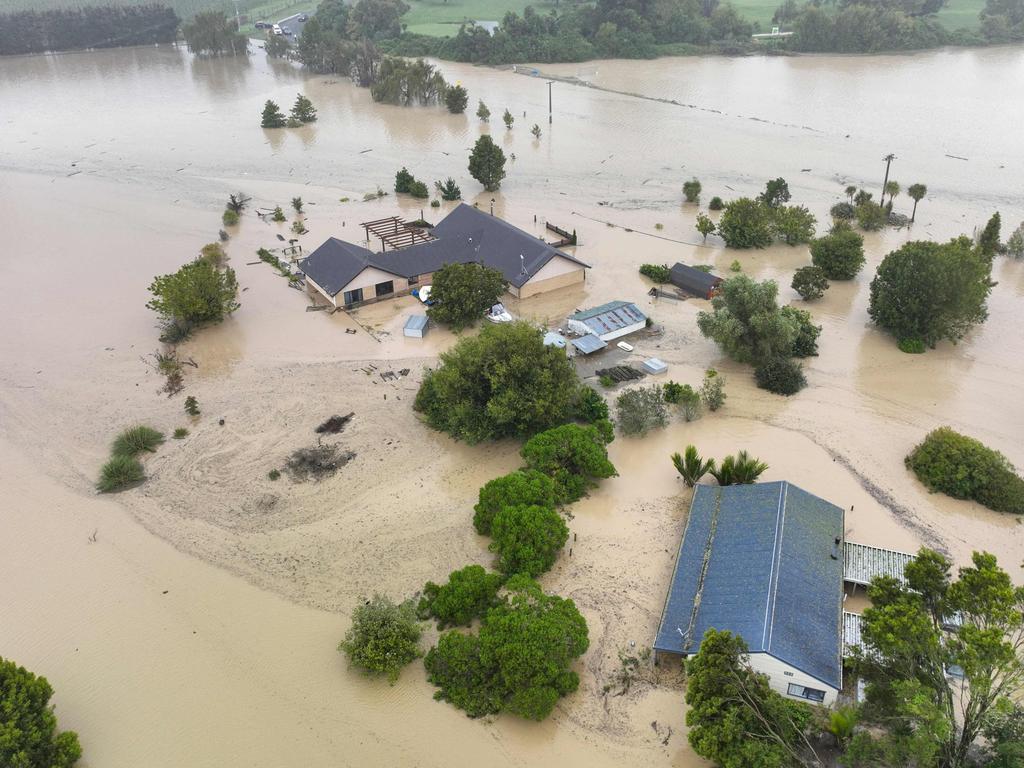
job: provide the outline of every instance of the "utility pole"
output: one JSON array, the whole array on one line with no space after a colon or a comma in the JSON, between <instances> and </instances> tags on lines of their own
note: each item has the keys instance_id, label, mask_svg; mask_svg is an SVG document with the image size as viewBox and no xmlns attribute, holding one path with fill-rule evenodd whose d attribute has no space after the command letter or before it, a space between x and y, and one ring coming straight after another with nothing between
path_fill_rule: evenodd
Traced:
<instances>
[{"instance_id":1,"label":"utility pole","mask_svg":"<svg viewBox=\"0 0 1024 768\"><path fill-rule=\"evenodd\" d=\"M891 162L897 157L891 153L882 158L886 161L886 169L881 196L880 205L884 203L885 190L888 182Z\"/></svg>"},{"instance_id":2,"label":"utility pole","mask_svg":"<svg viewBox=\"0 0 1024 768\"><path fill-rule=\"evenodd\" d=\"M554 81L547 81L549 92L549 125L552 124L552 86Z\"/></svg>"}]
</instances>

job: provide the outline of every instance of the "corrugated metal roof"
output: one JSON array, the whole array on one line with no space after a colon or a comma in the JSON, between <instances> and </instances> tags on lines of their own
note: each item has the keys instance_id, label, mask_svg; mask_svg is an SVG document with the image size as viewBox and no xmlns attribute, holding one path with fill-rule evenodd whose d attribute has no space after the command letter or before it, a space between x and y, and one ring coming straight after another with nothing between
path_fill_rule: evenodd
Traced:
<instances>
[{"instance_id":1,"label":"corrugated metal roof","mask_svg":"<svg viewBox=\"0 0 1024 768\"><path fill-rule=\"evenodd\" d=\"M723 279L712 274L681 263L675 263L670 270L670 280L673 285L701 297L705 297L719 284Z\"/></svg>"},{"instance_id":2,"label":"corrugated metal roof","mask_svg":"<svg viewBox=\"0 0 1024 768\"><path fill-rule=\"evenodd\" d=\"M645 322L647 317L634 303L622 301L613 301L588 310L581 311L572 315L571 319L585 324L591 331L599 336L614 332L623 328Z\"/></svg>"},{"instance_id":3,"label":"corrugated metal roof","mask_svg":"<svg viewBox=\"0 0 1024 768\"><path fill-rule=\"evenodd\" d=\"M841 623L843 566L836 541L843 541L844 510L784 481L724 487L697 485L670 590L654 647L658 650L691 654L697 652L706 629L729 630L742 636L752 652L765 652L836 688L841 687Z\"/></svg>"},{"instance_id":4,"label":"corrugated metal roof","mask_svg":"<svg viewBox=\"0 0 1024 768\"><path fill-rule=\"evenodd\" d=\"M607 343L602 340L597 336L593 334L589 334L571 340L572 345L583 354L590 354L601 349L606 347Z\"/></svg>"},{"instance_id":5,"label":"corrugated metal roof","mask_svg":"<svg viewBox=\"0 0 1024 768\"><path fill-rule=\"evenodd\" d=\"M907 563L914 559L914 555L894 550L890 550L846 541L844 548L844 580L853 584L868 585L875 576L885 575L895 577L900 583L905 584L904 570Z\"/></svg>"}]
</instances>

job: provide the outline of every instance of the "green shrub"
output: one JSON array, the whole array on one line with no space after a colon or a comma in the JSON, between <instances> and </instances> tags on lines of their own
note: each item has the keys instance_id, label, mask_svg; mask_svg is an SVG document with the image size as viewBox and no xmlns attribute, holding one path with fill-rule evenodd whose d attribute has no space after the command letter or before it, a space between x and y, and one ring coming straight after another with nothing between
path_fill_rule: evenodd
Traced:
<instances>
[{"instance_id":1,"label":"green shrub","mask_svg":"<svg viewBox=\"0 0 1024 768\"><path fill-rule=\"evenodd\" d=\"M913 471L920 481L930 489L960 499L972 499L993 510L1020 514L1024 513L1024 480L1016 474L1014 468L1003 454L987 447L977 440L958 433L948 427L941 427L928 434L922 443L915 447L905 460L906 466Z\"/></svg>"},{"instance_id":2,"label":"green shrub","mask_svg":"<svg viewBox=\"0 0 1024 768\"><path fill-rule=\"evenodd\" d=\"M699 202L699 197L703 187L698 179L694 178L683 183L683 192L686 202L691 203Z\"/></svg>"},{"instance_id":3,"label":"green shrub","mask_svg":"<svg viewBox=\"0 0 1024 768\"><path fill-rule=\"evenodd\" d=\"M865 261L862 236L849 228L839 228L824 236L813 240L810 247L813 266L821 269L825 277L831 280L851 280L859 273Z\"/></svg>"},{"instance_id":4,"label":"green shrub","mask_svg":"<svg viewBox=\"0 0 1024 768\"><path fill-rule=\"evenodd\" d=\"M716 211L724 209L724 203L721 197L717 196L712 197L708 206L709 210Z\"/></svg>"},{"instance_id":5,"label":"green shrub","mask_svg":"<svg viewBox=\"0 0 1024 768\"><path fill-rule=\"evenodd\" d=\"M729 270L735 273L738 273L742 271L742 264L737 260L733 260L730 265Z\"/></svg>"},{"instance_id":6,"label":"green shrub","mask_svg":"<svg viewBox=\"0 0 1024 768\"><path fill-rule=\"evenodd\" d=\"M179 427L174 430L173 437L175 439L183 439L189 435L189 430L183 427Z\"/></svg>"},{"instance_id":7,"label":"green shrub","mask_svg":"<svg viewBox=\"0 0 1024 768\"><path fill-rule=\"evenodd\" d=\"M576 406L576 419L588 423L593 423L609 419L609 407L603 397L595 390L588 386L581 386Z\"/></svg>"},{"instance_id":8,"label":"green shrub","mask_svg":"<svg viewBox=\"0 0 1024 768\"><path fill-rule=\"evenodd\" d=\"M830 210L830 215L835 219L843 221L849 221L855 218L856 211L853 205L848 202L841 202L834 205Z\"/></svg>"},{"instance_id":9,"label":"green shrub","mask_svg":"<svg viewBox=\"0 0 1024 768\"><path fill-rule=\"evenodd\" d=\"M830 286L823 270L816 266L805 266L797 269L790 285L804 300L808 301L820 298Z\"/></svg>"},{"instance_id":10,"label":"green shrub","mask_svg":"<svg viewBox=\"0 0 1024 768\"><path fill-rule=\"evenodd\" d=\"M926 350L926 345L919 339L901 339L898 343L898 347L902 352L910 354L923 354Z\"/></svg>"},{"instance_id":11,"label":"green shrub","mask_svg":"<svg viewBox=\"0 0 1024 768\"><path fill-rule=\"evenodd\" d=\"M670 279L670 268L665 265L644 264L640 267L639 272L653 281L657 283L667 283Z\"/></svg>"},{"instance_id":12,"label":"green shrub","mask_svg":"<svg viewBox=\"0 0 1024 768\"><path fill-rule=\"evenodd\" d=\"M159 314L164 320L185 326L221 321L239 307L237 300L238 289L236 276L231 268L220 269L200 258L181 266L175 273L155 277L148 289L153 296L146 306Z\"/></svg>"},{"instance_id":13,"label":"green shrub","mask_svg":"<svg viewBox=\"0 0 1024 768\"><path fill-rule=\"evenodd\" d=\"M551 507L535 505L503 507L493 518L491 550L499 555L498 567L501 572L510 575L524 573L534 578L550 569L568 538L568 529L562 517Z\"/></svg>"},{"instance_id":14,"label":"green shrub","mask_svg":"<svg viewBox=\"0 0 1024 768\"><path fill-rule=\"evenodd\" d=\"M547 474L554 482L557 503L571 503L581 498L588 488L596 486L597 480L614 476L618 473L607 457L607 436L594 426L582 426L574 424L567 424L539 433L526 442L521 451L526 467Z\"/></svg>"},{"instance_id":15,"label":"green shrub","mask_svg":"<svg viewBox=\"0 0 1024 768\"><path fill-rule=\"evenodd\" d=\"M724 390L725 380L725 376L721 374L714 369L707 369L699 392L702 403L708 410L713 412L719 409L723 406L727 396Z\"/></svg>"},{"instance_id":16,"label":"green shrub","mask_svg":"<svg viewBox=\"0 0 1024 768\"><path fill-rule=\"evenodd\" d=\"M46 678L35 674L0 656L0 764L6 768L72 768L81 756L81 748L75 731L58 731L52 700L53 690Z\"/></svg>"},{"instance_id":17,"label":"green shrub","mask_svg":"<svg viewBox=\"0 0 1024 768\"><path fill-rule=\"evenodd\" d=\"M418 180L414 180L410 183L408 193L414 198L421 199L425 199L429 197L429 189L426 184L427 183Z\"/></svg>"},{"instance_id":18,"label":"green shrub","mask_svg":"<svg viewBox=\"0 0 1024 768\"><path fill-rule=\"evenodd\" d=\"M882 229L888 221L888 215L885 209L880 205L869 200L856 207L856 216L859 226L866 231L876 231Z\"/></svg>"},{"instance_id":19,"label":"green shrub","mask_svg":"<svg viewBox=\"0 0 1024 768\"><path fill-rule=\"evenodd\" d=\"M143 452L153 452L164 440L164 435L159 431L144 425L137 425L124 430L115 440L112 447L112 454L131 457Z\"/></svg>"},{"instance_id":20,"label":"green shrub","mask_svg":"<svg viewBox=\"0 0 1024 768\"><path fill-rule=\"evenodd\" d=\"M281 476L281 472L276 468L268 471L268 478L270 481L274 481L278 480Z\"/></svg>"},{"instance_id":21,"label":"green shrub","mask_svg":"<svg viewBox=\"0 0 1024 768\"><path fill-rule=\"evenodd\" d=\"M240 217L237 212L230 210L225 210L222 215L222 223L226 226L234 226L239 223Z\"/></svg>"},{"instance_id":22,"label":"green shrub","mask_svg":"<svg viewBox=\"0 0 1024 768\"><path fill-rule=\"evenodd\" d=\"M145 476L143 468L140 462L130 455L116 454L102 466L100 479L97 484L97 488L100 492L107 493L117 491L144 480Z\"/></svg>"},{"instance_id":23,"label":"green shrub","mask_svg":"<svg viewBox=\"0 0 1024 768\"><path fill-rule=\"evenodd\" d=\"M192 395L186 397L184 404L184 409L187 414L191 416L199 416L200 411L197 399Z\"/></svg>"},{"instance_id":24,"label":"green shrub","mask_svg":"<svg viewBox=\"0 0 1024 768\"><path fill-rule=\"evenodd\" d=\"M398 678L401 668L422 654L418 644L422 631L417 621L415 607L411 600L396 604L386 596L377 594L372 599L354 609L352 625L338 649L347 655L351 665L372 676L387 676L392 683Z\"/></svg>"},{"instance_id":25,"label":"green shrub","mask_svg":"<svg viewBox=\"0 0 1024 768\"><path fill-rule=\"evenodd\" d=\"M624 435L645 435L650 429L664 427L667 422L667 409L662 388L659 384L646 387L637 387L626 390L616 398L616 423Z\"/></svg>"},{"instance_id":26,"label":"green shrub","mask_svg":"<svg viewBox=\"0 0 1024 768\"><path fill-rule=\"evenodd\" d=\"M758 387L774 393L789 396L799 392L807 383L800 364L790 358L774 358L755 368L755 379Z\"/></svg>"},{"instance_id":27,"label":"green shrub","mask_svg":"<svg viewBox=\"0 0 1024 768\"><path fill-rule=\"evenodd\" d=\"M616 384L614 379L607 375L601 375L598 380L601 385L606 388L613 388Z\"/></svg>"},{"instance_id":28,"label":"green shrub","mask_svg":"<svg viewBox=\"0 0 1024 768\"><path fill-rule=\"evenodd\" d=\"M718 233L730 248L765 248L773 242L773 222L772 209L760 201L747 198L740 198L727 204L718 226Z\"/></svg>"},{"instance_id":29,"label":"green shrub","mask_svg":"<svg viewBox=\"0 0 1024 768\"><path fill-rule=\"evenodd\" d=\"M681 399L683 392L683 385L671 380L663 385L663 397L666 402L672 404L677 404Z\"/></svg>"},{"instance_id":30,"label":"green shrub","mask_svg":"<svg viewBox=\"0 0 1024 768\"><path fill-rule=\"evenodd\" d=\"M273 212L272 216L272 220L276 222L282 222L286 221L286 217L281 206L276 206Z\"/></svg>"},{"instance_id":31,"label":"green shrub","mask_svg":"<svg viewBox=\"0 0 1024 768\"><path fill-rule=\"evenodd\" d=\"M426 583L417 611L420 618L436 618L438 629L443 629L448 626L469 626L473 619L482 617L488 610L499 603L497 594L503 583L502 575L487 572L481 565L469 565L451 573L447 583L440 585L430 582Z\"/></svg>"},{"instance_id":32,"label":"green shrub","mask_svg":"<svg viewBox=\"0 0 1024 768\"><path fill-rule=\"evenodd\" d=\"M396 178L394 188L396 193L408 193L410 186L415 180L412 174L404 167L396 173Z\"/></svg>"},{"instance_id":33,"label":"green shrub","mask_svg":"<svg viewBox=\"0 0 1024 768\"><path fill-rule=\"evenodd\" d=\"M473 526L482 535L490 535L494 516L503 508L513 506L531 506L536 505L554 507L556 502L556 490L553 480L547 475L539 471L527 469L516 471L488 482L480 489L478 502L474 508Z\"/></svg>"},{"instance_id":34,"label":"green shrub","mask_svg":"<svg viewBox=\"0 0 1024 768\"><path fill-rule=\"evenodd\" d=\"M441 204L439 200L435 199L430 201L430 206L433 208L439 208Z\"/></svg>"}]
</instances>

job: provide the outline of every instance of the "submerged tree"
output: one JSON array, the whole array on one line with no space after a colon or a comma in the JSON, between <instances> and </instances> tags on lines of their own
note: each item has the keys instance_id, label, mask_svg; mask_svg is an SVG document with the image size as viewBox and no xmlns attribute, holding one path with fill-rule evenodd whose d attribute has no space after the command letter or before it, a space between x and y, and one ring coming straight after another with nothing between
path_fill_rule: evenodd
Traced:
<instances>
[{"instance_id":1,"label":"submerged tree","mask_svg":"<svg viewBox=\"0 0 1024 768\"><path fill-rule=\"evenodd\" d=\"M526 467L546 474L554 481L556 501L561 504L577 501L588 489L596 486L598 480L614 476L618 473L607 455L607 438L593 425L565 424L539 433L526 442L521 451Z\"/></svg>"},{"instance_id":2,"label":"submerged tree","mask_svg":"<svg viewBox=\"0 0 1024 768\"><path fill-rule=\"evenodd\" d=\"M765 191L757 198L764 204L772 208L777 208L782 204L787 202L791 199L791 195L788 184L784 178L779 177L766 183Z\"/></svg>"},{"instance_id":3,"label":"submerged tree","mask_svg":"<svg viewBox=\"0 0 1024 768\"><path fill-rule=\"evenodd\" d=\"M230 268L221 269L200 258L184 265L175 273L155 277L148 290L154 297L145 305L156 312L164 319L193 325L220 321L240 307L237 301L238 286L234 271Z\"/></svg>"},{"instance_id":4,"label":"submerged tree","mask_svg":"<svg viewBox=\"0 0 1024 768\"><path fill-rule=\"evenodd\" d=\"M468 91L462 86L457 84L454 86L449 87L445 95L445 103L449 112L453 114L459 114L464 113L468 103Z\"/></svg>"},{"instance_id":5,"label":"submerged tree","mask_svg":"<svg viewBox=\"0 0 1024 768\"><path fill-rule=\"evenodd\" d=\"M961 237L944 244L926 241L915 241L907 243L884 258L871 284L868 314L874 322L900 340L918 340L931 347L941 340L958 341L976 324L987 319L986 301L993 285L990 278L991 261L975 248L969 238Z\"/></svg>"},{"instance_id":6,"label":"submerged tree","mask_svg":"<svg viewBox=\"0 0 1024 768\"><path fill-rule=\"evenodd\" d=\"M758 200L747 198L741 198L728 203L718 225L718 233L725 241L727 246L737 248L764 248L771 244L773 239L773 221L770 208Z\"/></svg>"},{"instance_id":7,"label":"submerged tree","mask_svg":"<svg viewBox=\"0 0 1024 768\"><path fill-rule=\"evenodd\" d=\"M482 264L453 262L445 265L434 273L431 296L435 302L427 310L428 316L436 322L447 325L457 331L473 325L497 302L506 289L507 283L500 271Z\"/></svg>"},{"instance_id":8,"label":"submerged tree","mask_svg":"<svg viewBox=\"0 0 1024 768\"><path fill-rule=\"evenodd\" d=\"M443 183L440 181L435 181L435 187L438 192L444 201L456 201L462 198L461 188L456 183L453 178L449 177Z\"/></svg>"},{"instance_id":9,"label":"submerged tree","mask_svg":"<svg viewBox=\"0 0 1024 768\"><path fill-rule=\"evenodd\" d=\"M484 100L479 100L477 109L476 114L479 119L483 122L487 123L491 114L489 109L483 101Z\"/></svg>"},{"instance_id":10,"label":"submerged tree","mask_svg":"<svg viewBox=\"0 0 1024 768\"><path fill-rule=\"evenodd\" d=\"M13 768L71 768L81 756L81 748L75 731L57 731L57 720L50 700L54 692L46 678L38 676L9 660L0 657L0 765Z\"/></svg>"},{"instance_id":11,"label":"submerged tree","mask_svg":"<svg viewBox=\"0 0 1024 768\"><path fill-rule=\"evenodd\" d=\"M701 183L696 177L684 182L682 189L685 201L689 203L698 203L702 187Z\"/></svg>"},{"instance_id":12,"label":"submerged tree","mask_svg":"<svg viewBox=\"0 0 1024 768\"><path fill-rule=\"evenodd\" d=\"M990 259L998 252L1001 246L1001 217L997 210L988 221L978 239L978 247L981 254Z\"/></svg>"},{"instance_id":13,"label":"submerged tree","mask_svg":"<svg viewBox=\"0 0 1024 768\"><path fill-rule=\"evenodd\" d=\"M909 186L907 192L910 197L914 200L914 204L911 219L912 223L916 217L916 210L918 203L927 195L927 189L926 185L920 183L916 183Z\"/></svg>"},{"instance_id":14,"label":"submerged tree","mask_svg":"<svg viewBox=\"0 0 1024 768\"><path fill-rule=\"evenodd\" d=\"M515 119L511 112L506 108L503 115L503 121L507 129L512 129Z\"/></svg>"},{"instance_id":15,"label":"submerged tree","mask_svg":"<svg viewBox=\"0 0 1024 768\"><path fill-rule=\"evenodd\" d=\"M703 237L703 241L706 242L707 236L715 231L716 225L709 217L702 213L698 213L696 220L696 227L698 231Z\"/></svg>"},{"instance_id":16,"label":"submerged tree","mask_svg":"<svg viewBox=\"0 0 1024 768\"><path fill-rule=\"evenodd\" d=\"M829 282L823 270L817 266L806 266L796 269L790 286L806 301L821 298L829 287Z\"/></svg>"},{"instance_id":17,"label":"submerged tree","mask_svg":"<svg viewBox=\"0 0 1024 768\"><path fill-rule=\"evenodd\" d=\"M192 20L182 25L182 33L185 38L189 51L196 54L223 55L227 54L232 55L248 54L248 36L239 32L235 19L229 19L223 11L210 10L197 13Z\"/></svg>"},{"instance_id":18,"label":"submerged tree","mask_svg":"<svg viewBox=\"0 0 1024 768\"><path fill-rule=\"evenodd\" d=\"M287 123L285 116L280 110L279 106L271 100L267 100L262 112L261 123L261 128L278 128L285 127Z\"/></svg>"},{"instance_id":19,"label":"submerged tree","mask_svg":"<svg viewBox=\"0 0 1024 768\"><path fill-rule=\"evenodd\" d=\"M398 677L402 668L420 655L419 641L422 631L417 621L415 605L410 600L397 604L385 596L376 593L372 599L358 606L353 612L352 625L337 649L348 656L351 665L372 676L385 676L393 683Z\"/></svg>"},{"instance_id":20,"label":"submerged tree","mask_svg":"<svg viewBox=\"0 0 1024 768\"><path fill-rule=\"evenodd\" d=\"M505 177L505 156L501 148L497 147L490 136L485 134L479 137L470 155L469 162L469 171L473 178L480 182L488 192L496 191Z\"/></svg>"},{"instance_id":21,"label":"submerged tree","mask_svg":"<svg viewBox=\"0 0 1024 768\"><path fill-rule=\"evenodd\" d=\"M317 111L310 100L305 96L301 94L297 94L296 100L291 110L291 118L301 123L308 123L316 121L317 117Z\"/></svg>"}]
</instances>

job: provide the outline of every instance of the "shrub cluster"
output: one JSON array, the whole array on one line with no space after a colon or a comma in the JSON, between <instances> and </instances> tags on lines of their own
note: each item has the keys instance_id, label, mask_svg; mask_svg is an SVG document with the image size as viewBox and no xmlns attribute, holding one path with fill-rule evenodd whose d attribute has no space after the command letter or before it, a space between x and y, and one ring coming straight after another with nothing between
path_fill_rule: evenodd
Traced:
<instances>
[{"instance_id":1,"label":"shrub cluster","mask_svg":"<svg viewBox=\"0 0 1024 768\"><path fill-rule=\"evenodd\" d=\"M145 476L143 468L137 457L140 453L153 452L164 440L164 434L145 425L136 425L125 430L117 436L112 445L110 459L103 465L97 487L100 492L106 493L118 491L144 480Z\"/></svg>"},{"instance_id":2,"label":"shrub cluster","mask_svg":"<svg viewBox=\"0 0 1024 768\"><path fill-rule=\"evenodd\" d=\"M416 179L404 166L400 171L396 173L395 190L396 193L406 193L417 199L425 199L429 197L429 189L425 183Z\"/></svg>"},{"instance_id":3,"label":"shrub cluster","mask_svg":"<svg viewBox=\"0 0 1024 768\"><path fill-rule=\"evenodd\" d=\"M955 498L974 500L993 510L1020 514L1024 513L1024 480L1016 474L1014 468L1003 454L987 447L977 440L961 434L948 427L941 427L931 432L905 459L906 466L913 471L920 481L930 489L944 493Z\"/></svg>"},{"instance_id":4,"label":"shrub cluster","mask_svg":"<svg viewBox=\"0 0 1024 768\"><path fill-rule=\"evenodd\" d=\"M645 276L657 283L665 283L670 281L670 269L667 265L644 264L639 269L640 274Z\"/></svg>"}]
</instances>

